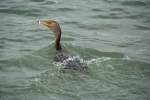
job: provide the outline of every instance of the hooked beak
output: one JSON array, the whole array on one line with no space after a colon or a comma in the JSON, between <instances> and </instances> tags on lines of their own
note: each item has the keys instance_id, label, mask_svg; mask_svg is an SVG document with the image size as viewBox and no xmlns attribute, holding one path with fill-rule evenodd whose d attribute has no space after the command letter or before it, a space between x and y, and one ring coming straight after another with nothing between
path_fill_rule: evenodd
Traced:
<instances>
[{"instance_id":1,"label":"hooked beak","mask_svg":"<svg viewBox=\"0 0 150 100\"><path fill-rule=\"evenodd\" d=\"M47 23L45 22L47 21L43 21L39 20L37 21L39 25L45 26L48 27Z\"/></svg>"}]
</instances>

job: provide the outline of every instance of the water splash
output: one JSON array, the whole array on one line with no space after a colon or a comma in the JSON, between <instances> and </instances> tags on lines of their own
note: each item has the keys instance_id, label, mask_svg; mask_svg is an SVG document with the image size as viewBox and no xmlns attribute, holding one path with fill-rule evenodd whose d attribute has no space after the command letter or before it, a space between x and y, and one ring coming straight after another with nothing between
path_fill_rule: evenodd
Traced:
<instances>
[{"instance_id":1,"label":"water splash","mask_svg":"<svg viewBox=\"0 0 150 100\"><path fill-rule=\"evenodd\" d=\"M89 65L94 63L98 63L110 60L112 59L109 57L101 57L99 58L94 58L90 60L88 60L85 62Z\"/></svg>"},{"instance_id":2,"label":"water splash","mask_svg":"<svg viewBox=\"0 0 150 100\"><path fill-rule=\"evenodd\" d=\"M84 63L84 61L81 57L80 59L80 56L70 56L62 62L54 62L52 63L56 66L68 66L66 65L70 62L75 63Z\"/></svg>"},{"instance_id":3,"label":"water splash","mask_svg":"<svg viewBox=\"0 0 150 100\"><path fill-rule=\"evenodd\" d=\"M85 60L79 56L71 56L67 58L67 59L62 62L54 62L52 63L56 66L67 66L69 62L76 63L74 64L79 63L83 63L87 65L93 64L94 63L98 63L110 60L112 59L110 57L106 57L94 58L90 60Z\"/></svg>"},{"instance_id":4,"label":"water splash","mask_svg":"<svg viewBox=\"0 0 150 100\"><path fill-rule=\"evenodd\" d=\"M69 63L67 62L76 62L83 63L87 65L95 64L107 61L118 59L126 60L130 60L132 59L128 56L126 56L122 58L118 58L104 57L94 58L89 60L85 60L79 56L69 56L71 57L67 57L69 58L67 59L62 62L53 62L53 65L61 67L59 66L65 66Z\"/></svg>"}]
</instances>

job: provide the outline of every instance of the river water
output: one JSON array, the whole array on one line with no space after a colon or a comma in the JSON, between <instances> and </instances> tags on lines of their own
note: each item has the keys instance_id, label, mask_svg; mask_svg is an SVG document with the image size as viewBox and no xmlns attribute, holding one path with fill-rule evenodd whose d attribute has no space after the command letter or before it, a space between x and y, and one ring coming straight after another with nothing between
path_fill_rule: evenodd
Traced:
<instances>
[{"instance_id":1,"label":"river water","mask_svg":"<svg viewBox=\"0 0 150 100\"><path fill-rule=\"evenodd\" d=\"M150 100L150 27L150 0L0 0L0 100ZM61 42L63 49L68 51L69 53L77 55L83 63L84 62L88 67L88 72L69 71L65 73L61 73L59 70L63 67L61 64L54 62L53 58L54 58L56 52L54 48L54 34L46 28L40 27L36 21L40 19L53 19L58 21L62 29L62 40Z\"/></svg>"}]
</instances>

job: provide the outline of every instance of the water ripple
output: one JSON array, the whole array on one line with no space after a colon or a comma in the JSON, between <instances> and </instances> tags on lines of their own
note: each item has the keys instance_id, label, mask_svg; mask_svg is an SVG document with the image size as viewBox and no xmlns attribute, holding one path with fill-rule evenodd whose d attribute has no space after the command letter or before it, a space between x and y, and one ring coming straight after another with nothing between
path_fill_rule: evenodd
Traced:
<instances>
[{"instance_id":1,"label":"water ripple","mask_svg":"<svg viewBox=\"0 0 150 100\"><path fill-rule=\"evenodd\" d=\"M101 15L103 14L91 16L92 18L96 18L107 19L119 19L123 17L116 15L118 14L112 14L114 13L107 15Z\"/></svg>"},{"instance_id":2,"label":"water ripple","mask_svg":"<svg viewBox=\"0 0 150 100\"><path fill-rule=\"evenodd\" d=\"M110 11L124 11L124 9L122 8L111 8Z\"/></svg>"},{"instance_id":3,"label":"water ripple","mask_svg":"<svg viewBox=\"0 0 150 100\"><path fill-rule=\"evenodd\" d=\"M44 4L48 5L57 4L57 1L46 1Z\"/></svg>"},{"instance_id":4,"label":"water ripple","mask_svg":"<svg viewBox=\"0 0 150 100\"><path fill-rule=\"evenodd\" d=\"M67 21L64 23L69 24L79 24L79 22L75 21Z\"/></svg>"},{"instance_id":5,"label":"water ripple","mask_svg":"<svg viewBox=\"0 0 150 100\"><path fill-rule=\"evenodd\" d=\"M103 10L99 8L93 8L92 11L101 12L103 12Z\"/></svg>"},{"instance_id":6,"label":"water ripple","mask_svg":"<svg viewBox=\"0 0 150 100\"><path fill-rule=\"evenodd\" d=\"M67 8L63 7L65 8L59 8L56 10L61 11L65 11L63 12L69 11L73 11L75 10L71 8Z\"/></svg>"},{"instance_id":7,"label":"water ripple","mask_svg":"<svg viewBox=\"0 0 150 100\"><path fill-rule=\"evenodd\" d=\"M29 1L36 2L44 2L46 0L31 0Z\"/></svg>"},{"instance_id":8,"label":"water ripple","mask_svg":"<svg viewBox=\"0 0 150 100\"><path fill-rule=\"evenodd\" d=\"M147 6L147 4L145 2L141 1L124 1L120 4L127 6Z\"/></svg>"},{"instance_id":9,"label":"water ripple","mask_svg":"<svg viewBox=\"0 0 150 100\"><path fill-rule=\"evenodd\" d=\"M5 41L16 42L24 42L24 40L23 39L15 38L16 39L12 38L4 37L2 38L0 38L1 41Z\"/></svg>"},{"instance_id":10,"label":"water ripple","mask_svg":"<svg viewBox=\"0 0 150 100\"><path fill-rule=\"evenodd\" d=\"M20 10L22 9L12 9L8 8L10 9L0 9L0 13L14 14L19 15L32 16L36 16L40 14L40 11L37 9L27 9L29 10L25 9Z\"/></svg>"},{"instance_id":11,"label":"water ripple","mask_svg":"<svg viewBox=\"0 0 150 100\"><path fill-rule=\"evenodd\" d=\"M141 25L134 25L137 30L150 30L150 27Z\"/></svg>"}]
</instances>

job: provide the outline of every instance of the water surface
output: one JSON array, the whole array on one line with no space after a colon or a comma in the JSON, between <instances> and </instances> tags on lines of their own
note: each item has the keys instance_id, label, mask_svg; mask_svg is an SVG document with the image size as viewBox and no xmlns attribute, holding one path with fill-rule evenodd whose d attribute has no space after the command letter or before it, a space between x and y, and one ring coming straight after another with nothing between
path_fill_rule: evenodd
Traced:
<instances>
[{"instance_id":1,"label":"water surface","mask_svg":"<svg viewBox=\"0 0 150 100\"><path fill-rule=\"evenodd\" d=\"M0 100L150 100L150 90L149 86L150 82L150 51L150 10L150 0L100 0L75 0L73 1L67 0L0 0L0 18L1 16L0 25ZM88 65L88 72L74 72L60 73L60 69L63 67L61 64L54 62L55 51L54 46L54 36L52 32L45 28L43 28L37 24L37 19L52 19L56 20L60 23L62 30L62 41L61 41L63 48L70 53L78 56L82 62Z\"/></svg>"}]
</instances>

